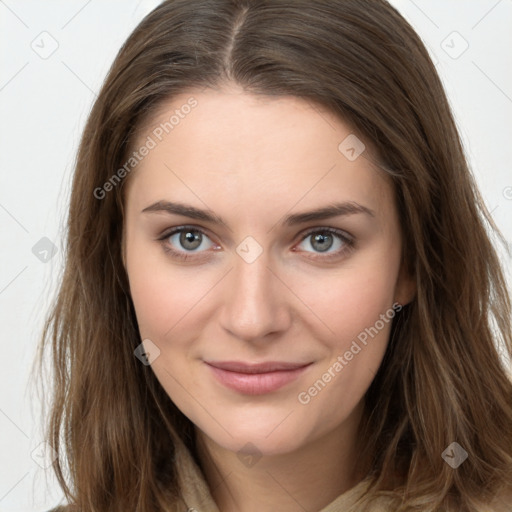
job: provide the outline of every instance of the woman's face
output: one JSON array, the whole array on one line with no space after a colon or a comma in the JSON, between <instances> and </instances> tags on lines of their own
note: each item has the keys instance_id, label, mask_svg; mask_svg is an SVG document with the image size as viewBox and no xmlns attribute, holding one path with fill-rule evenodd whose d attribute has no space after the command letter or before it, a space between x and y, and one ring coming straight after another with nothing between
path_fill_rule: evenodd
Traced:
<instances>
[{"instance_id":1,"label":"woman's face","mask_svg":"<svg viewBox=\"0 0 512 512\"><path fill-rule=\"evenodd\" d=\"M388 341L395 303L410 302L414 287L401 270L401 235L391 186L369 161L368 154L349 126L322 108L295 97L256 97L234 88L183 94L166 103L138 141L140 161L127 184L124 242L124 259L141 335L153 371L173 402L208 438L226 449L237 451L250 441L263 454L287 453L342 428L361 410L362 399L381 363Z\"/></svg>"}]
</instances>

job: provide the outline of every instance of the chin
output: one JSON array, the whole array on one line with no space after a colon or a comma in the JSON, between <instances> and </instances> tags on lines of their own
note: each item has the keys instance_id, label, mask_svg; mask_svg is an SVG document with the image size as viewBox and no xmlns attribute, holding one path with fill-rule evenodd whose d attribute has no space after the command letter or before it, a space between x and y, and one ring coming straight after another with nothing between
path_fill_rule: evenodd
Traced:
<instances>
[{"instance_id":1,"label":"chin","mask_svg":"<svg viewBox=\"0 0 512 512\"><path fill-rule=\"evenodd\" d=\"M284 425L291 419L292 413L289 419L282 420L287 416L281 417L278 421L266 422L259 420L250 424L245 424L238 422L229 422L228 432L216 425L208 424L196 425L209 439L222 448L241 455L246 451L261 456L267 456L282 455L296 451L307 442L309 436L303 428L299 432L292 424Z\"/></svg>"}]
</instances>

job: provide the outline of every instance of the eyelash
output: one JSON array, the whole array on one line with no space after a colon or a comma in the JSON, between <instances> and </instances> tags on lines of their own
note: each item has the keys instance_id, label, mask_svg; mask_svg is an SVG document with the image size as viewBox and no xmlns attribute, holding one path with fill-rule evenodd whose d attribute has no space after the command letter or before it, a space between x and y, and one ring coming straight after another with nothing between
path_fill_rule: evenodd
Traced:
<instances>
[{"instance_id":1,"label":"eyelash","mask_svg":"<svg viewBox=\"0 0 512 512\"><path fill-rule=\"evenodd\" d=\"M346 255L354 249L355 243L355 239L343 231L334 228L326 227L313 228L304 233L299 241L301 243L313 234L332 234L339 238L343 244L343 248L333 253L330 253L326 256L321 256L321 253L315 253L319 255L310 259L316 260L329 261ZM173 257L183 261L187 261L193 259L197 259L196 253L189 253L172 249L167 241L173 234L189 231L197 232L209 238L207 234L201 229L194 226L185 226L187 225L174 228L166 232L158 239L161 243L164 251Z\"/></svg>"}]
</instances>

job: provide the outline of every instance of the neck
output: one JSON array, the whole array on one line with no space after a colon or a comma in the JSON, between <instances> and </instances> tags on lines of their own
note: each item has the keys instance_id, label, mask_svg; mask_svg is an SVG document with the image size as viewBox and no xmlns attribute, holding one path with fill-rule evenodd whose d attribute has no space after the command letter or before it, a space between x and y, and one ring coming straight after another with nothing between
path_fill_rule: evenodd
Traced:
<instances>
[{"instance_id":1,"label":"neck","mask_svg":"<svg viewBox=\"0 0 512 512\"><path fill-rule=\"evenodd\" d=\"M292 452L272 456L263 454L259 460L254 459L246 465L242 464L237 454L220 446L200 431L196 429L198 456L212 495L219 509L223 512L269 512L277 510L281 512L302 512L306 510L320 510L336 499L341 494L353 487L361 480L361 475L356 475L354 469L357 458L357 432L363 409L362 402L347 420L336 429Z\"/></svg>"}]
</instances>

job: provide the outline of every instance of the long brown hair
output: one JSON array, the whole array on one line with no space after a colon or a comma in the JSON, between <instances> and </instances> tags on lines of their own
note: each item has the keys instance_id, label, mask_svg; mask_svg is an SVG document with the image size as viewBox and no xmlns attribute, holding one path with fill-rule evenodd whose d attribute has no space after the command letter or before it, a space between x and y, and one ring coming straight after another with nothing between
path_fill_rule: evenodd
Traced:
<instances>
[{"instance_id":1,"label":"long brown hair","mask_svg":"<svg viewBox=\"0 0 512 512\"><path fill-rule=\"evenodd\" d=\"M97 512L128 511L153 512L173 509L180 495L172 459L176 434L190 447L193 425L173 404L150 369L134 358L134 350L141 341L121 256L125 172L118 172L130 158L137 130L165 102L180 92L234 82L252 94L296 96L329 108L361 133L377 151L380 166L393 180L404 237L403 262L416 280L417 296L394 320L389 345L379 371L365 397L366 411L361 429L362 448L361 469L373 480L367 499L384 495L396 498L395 510L475 511L512 482L512 383L495 345L499 342L512 357L511 312L510 298L491 236L502 239L482 201L468 167L441 82L421 40L400 14L383 0L166 0L143 20L122 47L95 102L82 137L75 170L69 211L65 269L58 294L42 335L41 356L49 351L53 364L52 406L47 423L48 440L60 456L53 466L68 501L80 510ZM469 453L467 460L455 470L440 455L454 440Z\"/></svg>"}]
</instances>

